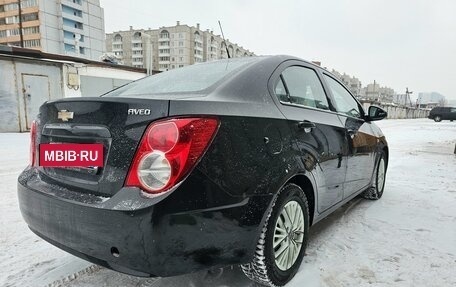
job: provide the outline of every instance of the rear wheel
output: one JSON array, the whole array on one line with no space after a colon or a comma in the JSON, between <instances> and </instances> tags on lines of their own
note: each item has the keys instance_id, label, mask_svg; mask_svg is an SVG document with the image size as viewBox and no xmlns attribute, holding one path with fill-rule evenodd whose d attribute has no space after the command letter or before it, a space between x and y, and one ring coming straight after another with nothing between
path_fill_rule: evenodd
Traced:
<instances>
[{"instance_id":1,"label":"rear wheel","mask_svg":"<svg viewBox=\"0 0 456 287\"><path fill-rule=\"evenodd\" d=\"M373 185L368 189L361 194L362 196L363 197L367 199L376 200L381 198L383 194L386 176L386 158L385 154L382 150L378 155L375 170L374 172Z\"/></svg>"},{"instance_id":2,"label":"rear wheel","mask_svg":"<svg viewBox=\"0 0 456 287\"><path fill-rule=\"evenodd\" d=\"M309 211L307 199L304 193L300 187L294 184L287 184L281 191L270 212L262 230L260 236L253 259L250 263L241 265L243 272L252 280L266 286L283 286L292 279L298 270L303 258L307 244L309 227Z\"/></svg>"},{"instance_id":3,"label":"rear wheel","mask_svg":"<svg viewBox=\"0 0 456 287\"><path fill-rule=\"evenodd\" d=\"M434 121L436 122L440 122L442 120L441 116L438 115L434 117Z\"/></svg>"}]
</instances>

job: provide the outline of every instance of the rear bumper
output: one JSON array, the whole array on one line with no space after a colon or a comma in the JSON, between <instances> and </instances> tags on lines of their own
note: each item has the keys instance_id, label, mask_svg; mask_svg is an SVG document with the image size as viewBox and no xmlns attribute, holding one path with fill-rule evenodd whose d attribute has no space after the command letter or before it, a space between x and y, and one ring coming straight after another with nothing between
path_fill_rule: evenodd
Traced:
<instances>
[{"instance_id":1,"label":"rear bumper","mask_svg":"<svg viewBox=\"0 0 456 287\"><path fill-rule=\"evenodd\" d=\"M186 203L182 194L195 193L195 185L198 181L202 189L217 188L208 181L188 178L179 188L166 198L160 200L143 198L139 205L137 198L132 199L129 195L139 191L132 190L118 191L120 195L100 202L87 200L77 201L68 196L64 198L56 196L60 189L43 183L37 173L29 170L24 172L18 179L18 193L20 209L25 221L34 232L52 244L79 257L103 266L125 273L137 276L172 276L209 268L244 263L250 260L253 254L264 213L267 209L271 200L271 196L258 196L240 199L230 198L225 204L221 203L216 206L208 199L205 204L197 204L193 205L207 208L194 208ZM70 193L66 189L61 193Z\"/></svg>"}]
</instances>

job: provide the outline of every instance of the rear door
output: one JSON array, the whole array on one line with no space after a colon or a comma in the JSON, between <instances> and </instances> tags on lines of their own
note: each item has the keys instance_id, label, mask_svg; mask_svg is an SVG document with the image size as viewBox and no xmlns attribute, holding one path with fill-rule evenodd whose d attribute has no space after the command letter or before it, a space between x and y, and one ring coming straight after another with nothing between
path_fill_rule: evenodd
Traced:
<instances>
[{"instance_id":1,"label":"rear door","mask_svg":"<svg viewBox=\"0 0 456 287\"><path fill-rule=\"evenodd\" d=\"M279 108L288 120L288 124L294 135L296 148L300 156L305 169L314 175L318 188L317 192L318 212L323 212L343 199L343 183L345 178L346 162L344 155L346 148L345 131L336 113L333 112L320 79L314 68L306 63L298 61L287 61L278 68L272 77L274 93L278 100Z\"/></svg>"},{"instance_id":2,"label":"rear door","mask_svg":"<svg viewBox=\"0 0 456 287\"><path fill-rule=\"evenodd\" d=\"M333 102L338 113L338 116L345 129L345 134L348 144L347 165L347 169L344 187L344 199L366 187L370 184L373 172L375 159L375 151L377 143L377 139L374 135L370 122L364 121L364 112L360 105L345 87L338 81L331 76L325 73L324 78L333 98Z\"/></svg>"}]
</instances>

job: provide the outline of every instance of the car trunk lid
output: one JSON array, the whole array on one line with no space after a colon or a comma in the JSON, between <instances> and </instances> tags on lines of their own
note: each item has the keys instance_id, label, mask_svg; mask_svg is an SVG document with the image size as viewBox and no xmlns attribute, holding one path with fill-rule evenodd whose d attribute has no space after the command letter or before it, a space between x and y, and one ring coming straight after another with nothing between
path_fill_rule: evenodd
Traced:
<instances>
[{"instance_id":1,"label":"car trunk lid","mask_svg":"<svg viewBox=\"0 0 456 287\"><path fill-rule=\"evenodd\" d=\"M90 98L65 99L46 103L40 107L38 127L38 144L55 143L82 143L86 144L97 143L103 144L104 150L104 167L39 167L43 180L84 193L91 193L103 196L112 196L122 187L130 165L142 136L146 128L151 121L168 116L169 100L123 98L98 97Z\"/></svg>"}]
</instances>

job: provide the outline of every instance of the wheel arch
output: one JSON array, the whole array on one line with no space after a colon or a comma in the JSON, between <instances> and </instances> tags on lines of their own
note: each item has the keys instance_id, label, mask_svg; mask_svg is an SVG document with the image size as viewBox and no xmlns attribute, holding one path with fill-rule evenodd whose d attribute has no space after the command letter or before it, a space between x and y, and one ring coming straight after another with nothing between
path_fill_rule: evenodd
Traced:
<instances>
[{"instance_id":1,"label":"wheel arch","mask_svg":"<svg viewBox=\"0 0 456 287\"><path fill-rule=\"evenodd\" d=\"M315 190L311 180L305 175L303 174L297 174L291 178L286 182L284 186L290 183L292 183L298 185L303 191L306 196L308 202L309 208L309 221L310 219L309 226L312 226L315 211L316 201Z\"/></svg>"},{"instance_id":2,"label":"wheel arch","mask_svg":"<svg viewBox=\"0 0 456 287\"><path fill-rule=\"evenodd\" d=\"M388 167L389 157L389 150L388 146L384 145L382 149L385 154L386 163L386 167Z\"/></svg>"}]
</instances>

